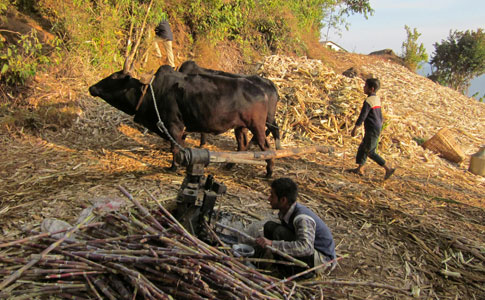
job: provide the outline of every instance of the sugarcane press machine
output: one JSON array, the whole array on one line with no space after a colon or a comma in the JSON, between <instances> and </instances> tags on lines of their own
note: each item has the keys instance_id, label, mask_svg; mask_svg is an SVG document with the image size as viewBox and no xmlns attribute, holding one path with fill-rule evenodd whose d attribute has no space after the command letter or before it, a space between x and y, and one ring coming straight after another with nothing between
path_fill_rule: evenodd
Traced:
<instances>
[{"instance_id":1,"label":"sugarcane press machine","mask_svg":"<svg viewBox=\"0 0 485 300\"><path fill-rule=\"evenodd\" d=\"M227 189L223 183L216 181L212 175L205 176L204 171L205 167L210 163L210 151L203 149L196 149L188 148L176 158L179 164L186 167L186 175L179 190L176 200L177 204L175 216L184 227L192 234L203 238L205 233L204 226L205 223L209 224L217 198L225 193Z\"/></svg>"},{"instance_id":2,"label":"sugarcane press machine","mask_svg":"<svg viewBox=\"0 0 485 300\"><path fill-rule=\"evenodd\" d=\"M178 153L175 157L175 161L181 166L186 167L186 175L178 192L176 201L177 205L175 215L177 219L190 233L204 239L205 231L205 223L210 224L211 218L217 198L226 193L227 188L223 183L216 181L212 175L204 176L204 168L210 163L237 163L265 165L265 160L269 159L285 157L317 152L328 153L333 153L333 148L324 146L311 146L304 148L299 148L275 150L271 150L256 152L247 151L239 152L215 152L205 149L185 148Z\"/></svg>"}]
</instances>

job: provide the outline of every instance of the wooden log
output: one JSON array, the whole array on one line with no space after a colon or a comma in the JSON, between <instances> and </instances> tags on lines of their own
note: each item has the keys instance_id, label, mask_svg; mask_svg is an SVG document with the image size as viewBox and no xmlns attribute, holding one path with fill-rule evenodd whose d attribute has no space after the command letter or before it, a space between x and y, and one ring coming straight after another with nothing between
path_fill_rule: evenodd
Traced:
<instances>
[{"instance_id":1,"label":"wooden log","mask_svg":"<svg viewBox=\"0 0 485 300\"><path fill-rule=\"evenodd\" d=\"M257 161L301 155L318 152L325 153L332 153L333 149L330 147L317 145L303 148L295 148L275 150L271 150L255 152L251 151L227 152L221 152L209 151L210 161L212 163L216 162L220 163L221 162L248 163L244 161Z\"/></svg>"},{"instance_id":2,"label":"wooden log","mask_svg":"<svg viewBox=\"0 0 485 300\"><path fill-rule=\"evenodd\" d=\"M270 159L301 155L318 152L325 153L330 153L334 152L332 147L318 145L302 148L295 148L275 150L271 150L255 152L251 151L223 152L210 151L206 149L202 149L188 148L183 151L180 151L175 158L176 162L183 166L187 166L197 164L201 164L206 165L210 163L231 163L254 164L266 164L262 161Z\"/></svg>"}]
</instances>

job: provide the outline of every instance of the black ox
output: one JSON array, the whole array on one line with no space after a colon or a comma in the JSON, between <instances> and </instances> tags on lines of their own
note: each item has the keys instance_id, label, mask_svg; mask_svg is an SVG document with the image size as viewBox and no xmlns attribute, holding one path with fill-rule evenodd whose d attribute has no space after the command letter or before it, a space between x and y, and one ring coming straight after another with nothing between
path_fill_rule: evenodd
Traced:
<instances>
[{"instance_id":1,"label":"black ox","mask_svg":"<svg viewBox=\"0 0 485 300\"><path fill-rule=\"evenodd\" d=\"M180 145L184 145L183 137L185 132L193 132L219 134L234 129L239 150L246 150L245 130L249 129L253 134L260 148L264 151L270 148L265 135L265 128L268 112L268 102L267 97L263 90L245 78L232 78L224 76L197 74L185 74L175 71L169 66L163 66L158 69L153 80L152 85L160 118L174 141ZM165 139L170 140L173 158L180 150L157 125L158 119L152 95L149 88L144 94L144 84L124 71L119 71L98 82L89 88L90 94L101 98L116 108L130 115L134 115L134 121L140 124ZM267 160L267 177L271 177L273 169L273 160ZM175 170L177 166L174 158L170 169Z\"/></svg>"},{"instance_id":2,"label":"black ox","mask_svg":"<svg viewBox=\"0 0 485 300\"><path fill-rule=\"evenodd\" d=\"M179 72L186 74L201 74L218 75L233 78L244 78L250 81L255 85L262 89L266 95L268 100L268 106L266 124L267 126L266 135L268 135L270 131L275 141L275 145L276 149L281 149L279 128L276 122L275 117L279 96L276 87L272 81L257 75L247 75L230 73L218 70L215 70L201 67L191 60L183 62L178 69ZM206 139L205 134L201 134L200 146L204 146ZM246 144L248 143L245 135L244 137ZM256 142L253 137L252 142Z\"/></svg>"}]
</instances>

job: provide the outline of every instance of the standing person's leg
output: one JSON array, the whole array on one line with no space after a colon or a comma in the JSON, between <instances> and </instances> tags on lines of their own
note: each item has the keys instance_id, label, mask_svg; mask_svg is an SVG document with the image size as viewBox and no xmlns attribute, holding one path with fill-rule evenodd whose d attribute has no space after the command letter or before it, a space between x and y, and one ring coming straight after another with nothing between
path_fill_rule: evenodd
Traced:
<instances>
[{"instance_id":1,"label":"standing person's leg","mask_svg":"<svg viewBox=\"0 0 485 300\"><path fill-rule=\"evenodd\" d=\"M159 45L158 46L159 38L156 37L154 40L154 46L156 54L156 55L160 60L162 57L162 56Z\"/></svg>"},{"instance_id":2,"label":"standing person's leg","mask_svg":"<svg viewBox=\"0 0 485 300\"><path fill-rule=\"evenodd\" d=\"M370 133L365 135L368 136L368 157L375 161L378 165L383 166L384 166L386 162L385 161L381 156L376 153L377 146L378 144L380 132L368 132Z\"/></svg>"},{"instance_id":3,"label":"standing person's leg","mask_svg":"<svg viewBox=\"0 0 485 300\"><path fill-rule=\"evenodd\" d=\"M167 58L168 60L168 64L174 68L175 69L174 59L172 47L172 41L164 40L163 39L163 44L166 51Z\"/></svg>"},{"instance_id":4,"label":"standing person's leg","mask_svg":"<svg viewBox=\"0 0 485 300\"><path fill-rule=\"evenodd\" d=\"M356 157L356 162L359 166L357 168L348 170L349 171L356 174L363 175L363 167L367 159L369 146L369 140L366 133L360 145L359 146Z\"/></svg>"},{"instance_id":5,"label":"standing person's leg","mask_svg":"<svg viewBox=\"0 0 485 300\"><path fill-rule=\"evenodd\" d=\"M386 161L379 155L376 152L377 147L380 133L371 133L370 136L370 149L368 154L369 158L373 160L379 165L384 168L386 172L385 175L384 179L387 179L394 173L395 169L391 168L386 165Z\"/></svg>"}]
</instances>

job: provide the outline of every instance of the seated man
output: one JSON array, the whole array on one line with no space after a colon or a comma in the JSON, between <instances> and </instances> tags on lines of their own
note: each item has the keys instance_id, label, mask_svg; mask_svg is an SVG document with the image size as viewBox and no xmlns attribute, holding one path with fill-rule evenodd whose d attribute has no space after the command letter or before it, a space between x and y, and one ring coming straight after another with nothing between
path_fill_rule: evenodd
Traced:
<instances>
[{"instance_id":1,"label":"seated man","mask_svg":"<svg viewBox=\"0 0 485 300\"><path fill-rule=\"evenodd\" d=\"M271 246L296 258L308 264L310 268L330 261L336 259L335 244L330 230L324 222L314 213L308 208L301 204L296 202L297 196L297 186L295 182L289 178L280 178L273 181L271 185L271 193L268 199L272 209L278 209L281 223L270 221L266 222L264 226L264 237L260 237L256 239L257 244L263 248L267 245ZM305 270L304 268L295 266L278 265L279 270L283 276L287 277ZM328 265L335 267L336 263L334 262ZM274 258L284 260L278 257Z\"/></svg>"}]
</instances>

